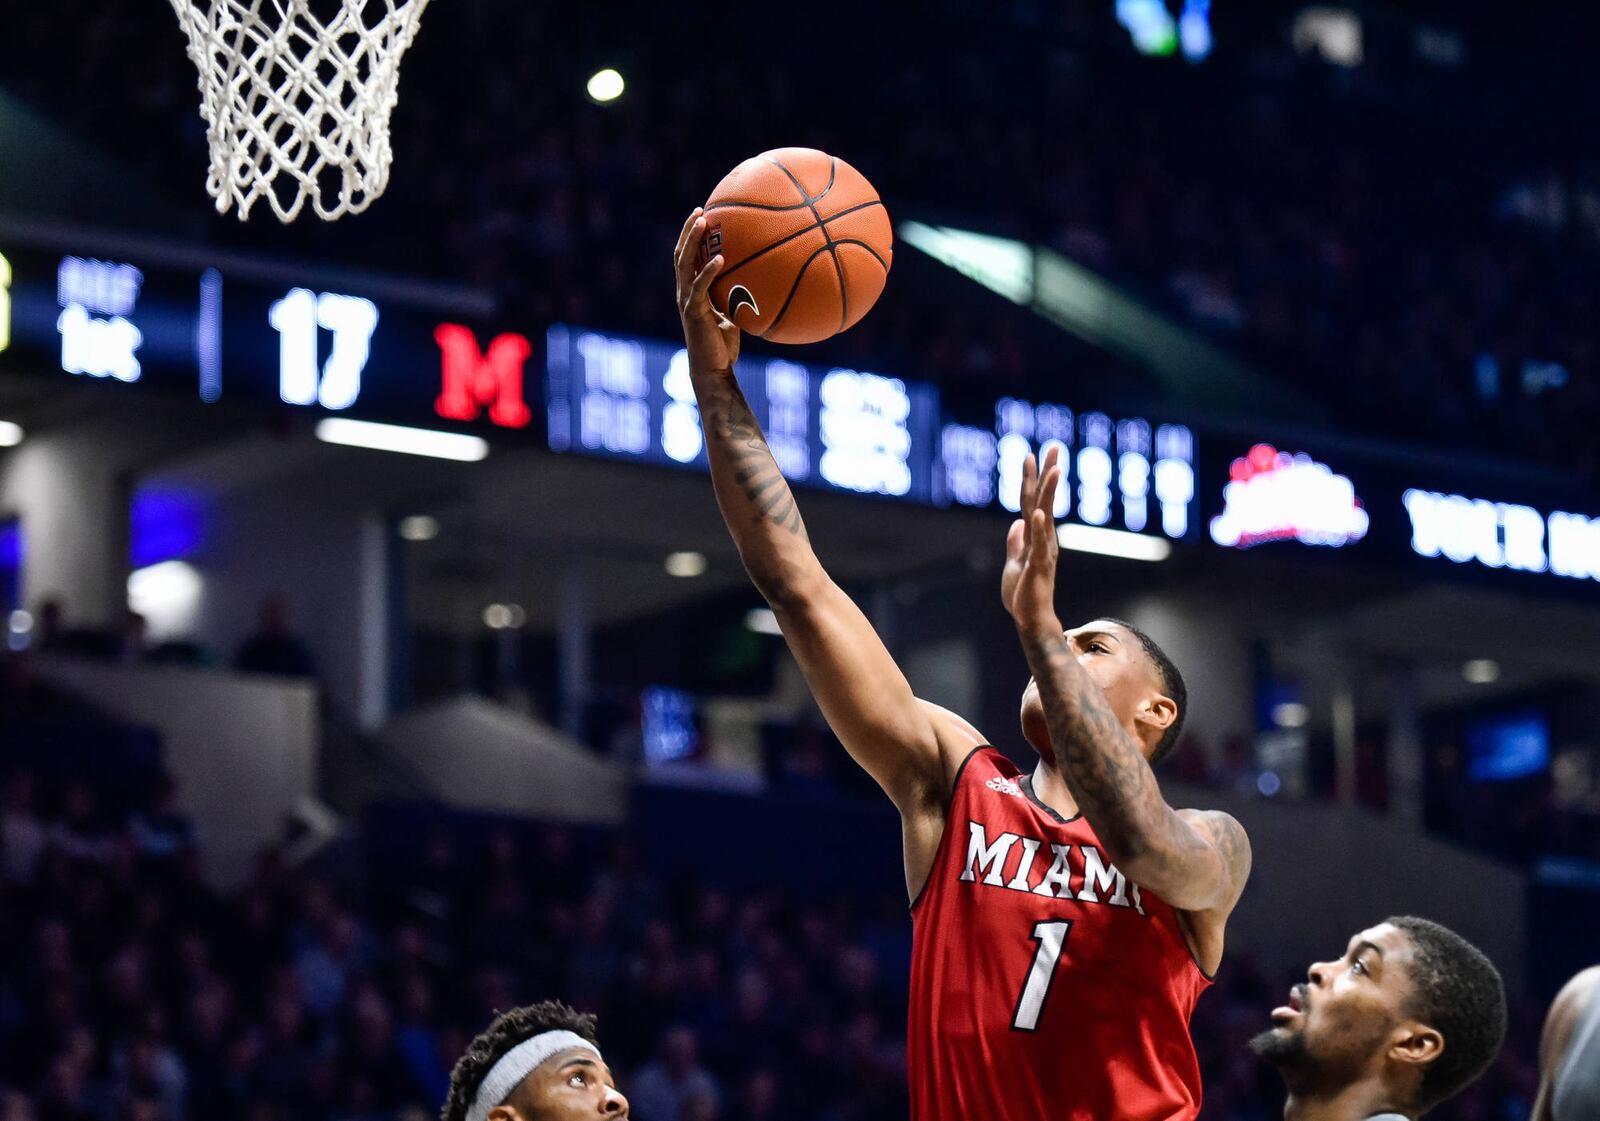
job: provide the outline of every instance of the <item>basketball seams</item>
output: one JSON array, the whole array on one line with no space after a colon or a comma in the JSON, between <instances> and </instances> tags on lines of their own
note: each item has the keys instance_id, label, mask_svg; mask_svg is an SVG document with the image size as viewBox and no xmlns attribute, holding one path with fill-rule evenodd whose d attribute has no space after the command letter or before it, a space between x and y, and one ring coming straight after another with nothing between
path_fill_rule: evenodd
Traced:
<instances>
[{"instance_id":1,"label":"basketball seams","mask_svg":"<svg viewBox=\"0 0 1600 1121\"><path fill-rule=\"evenodd\" d=\"M859 246L867 250L878 262L886 274L890 271L890 267L888 263L869 242L858 238L844 238L833 242L837 246L850 245Z\"/></svg>"},{"instance_id":2,"label":"basketball seams","mask_svg":"<svg viewBox=\"0 0 1600 1121\"><path fill-rule=\"evenodd\" d=\"M883 206L881 200L874 199L848 208L830 216L819 223L805 227L767 245L734 264L725 268L719 275L719 279L726 278L738 269L762 256L768 252L810 232L822 229L826 239L827 235L825 228L826 223L877 206Z\"/></svg>"},{"instance_id":3,"label":"basketball seams","mask_svg":"<svg viewBox=\"0 0 1600 1121\"><path fill-rule=\"evenodd\" d=\"M809 204L809 200L791 205L783 206L736 200L717 202L702 208L703 213L709 213L716 210L733 207L743 207L778 213L794 211L806 208Z\"/></svg>"},{"instance_id":4,"label":"basketball seams","mask_svg":"<svg viewBox=\"0 0 1600 1121\"><path fill-rule=\"evenodd\" d=\"M840 293L841 314L839 331L844 330L848 320L848 293L841 264L833 240L826 227L826 223L816 206L815 201L806 190L797 175L782 162L769 156L762 156L782 171L805 199L826 239L825 249L829 252L834 265ZM837 157L830 157L830 180L818 200L831 189L837 177ZM790 300L799 282L797 278L795 289L791 289ZM786 300L785 311L789 304Z\"/></svg>"},{"instance_id":5,"label":"basketball seams","mask_svg":"<svg viewBox=\"0 0 1600 1121\"><path fill-rule=\"evenodd\" d=\"M814 251L797 271L795 279L788 294L777 315L769 325L760 333L759 337L765 338L779 326L790 307L801 283L810 268L819 256L828 251L829 247L825 245Z\"/></svg>"}]
</instances>

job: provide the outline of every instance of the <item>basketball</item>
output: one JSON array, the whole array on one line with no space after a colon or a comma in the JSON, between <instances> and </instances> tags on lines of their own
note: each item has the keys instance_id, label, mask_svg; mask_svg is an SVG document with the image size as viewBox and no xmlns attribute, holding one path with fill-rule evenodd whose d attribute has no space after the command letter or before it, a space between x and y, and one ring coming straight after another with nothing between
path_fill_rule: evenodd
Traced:
<instances>
[{"instance_id":1,"label":"basketball","mask_svg":"<svg viewBox=\"0 0 1600 1121\"><path fill-rule=\"evenodd\" d=\"M811 148L774 148L739 164L719 183L705 204L706 229L701 244L701 262L722 253L726 263L709 291L714 306L746 332L776 343L801 344L822 341L853 326L870 310L882 292L892 260L892 228L886 209L869 181L846 161Z\"/></svg>"}]
</instances>

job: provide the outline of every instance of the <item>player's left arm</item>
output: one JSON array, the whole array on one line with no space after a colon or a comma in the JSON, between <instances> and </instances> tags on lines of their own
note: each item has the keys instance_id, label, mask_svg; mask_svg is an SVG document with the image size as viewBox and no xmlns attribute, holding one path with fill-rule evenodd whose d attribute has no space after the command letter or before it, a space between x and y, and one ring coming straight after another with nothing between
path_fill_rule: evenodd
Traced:
<instances>
[{"instance_id":1,"label":"player's left arm","mask_svg":"<svg viewBox=\"0 0 1600 1121\"><path fill-rule=\"evenodd\" d=\"M1118 721L1104 695L1079 662L1055 613L1053 599L1058 545L1050 513L1061 474L1052 449L1041 476L1030 461L1025 465L1022 516L1010 529L1002 594L1013 617L1042 701L1056 764L1081 811L1122 873L1182 911L1207 911L1231 906L1239 896L1251 865L1250 845L1241 824L1224 812L1176 811L1163 799L1153 772L1140 747Z\"/></svg>"}]
</instances>

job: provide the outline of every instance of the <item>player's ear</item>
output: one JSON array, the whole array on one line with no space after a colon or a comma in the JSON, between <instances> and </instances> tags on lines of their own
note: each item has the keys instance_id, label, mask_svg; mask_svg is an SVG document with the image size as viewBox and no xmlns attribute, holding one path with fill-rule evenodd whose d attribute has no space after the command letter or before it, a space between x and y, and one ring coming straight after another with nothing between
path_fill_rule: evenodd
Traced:
<instances>
[{"instance_id":1,"label":"player's ear","mask_svg":"<svg viewBox=\"0 0 1600 1121\"><path fill-rule=\"evenodd\" d=\"M514 1105L507 1103L492 1108L487 1116L488 1121L525 1121L523 1116Z\"/></svg>"},{"instance_id":2,"label":"player's ear","mask_svg":"<svg viewBox=\"0 0 1600 1121\"><path fill-rule=\"evenodd\" d=\"M1387 1055L1391 1061L1418 1066L1425 1066L1437 1060L1443 1052L1445 1045L1442 1034L1436 1029L1415 1021L1405 1021L1397 1027L1391 1037Z\"/></svg>"},{"instance_id":3,"label":"player's ear","mask_svg":"<svg viewBox=\"0 0 1600 1121\"><path fill-rule=\"evenodd\" d=\"M1177 718L1178 712L1176 703L1165 695L1156 693L1141 707L1135 717L1143 727L1158 735L1170 727Z\"/></svg>"}]
</instances>

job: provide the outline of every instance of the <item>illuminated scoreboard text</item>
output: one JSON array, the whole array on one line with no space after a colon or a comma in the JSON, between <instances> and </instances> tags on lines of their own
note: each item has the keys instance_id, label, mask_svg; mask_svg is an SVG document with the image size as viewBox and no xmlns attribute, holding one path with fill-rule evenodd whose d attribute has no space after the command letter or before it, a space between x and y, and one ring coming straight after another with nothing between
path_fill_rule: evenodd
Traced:
<instances>
[{"instance_id":1,"label":"illuminated scoreboard text","mask_svg":"<svg viewBox=\"0 0 1600 1121\"><path fill-rule=\"evenodd\" d=\"M935 386L866 371L807 365L776 357L744 356L738 366L738 380L784 474L794 483L950 506L1018 510L1026 455L1058 447L1067 483L1057 493L1056 516L1097 526L1183 538L1194 522L1196 442L1189 428L1010 398L998 400L986 424L965 423L944 417ZM553 450L662 464L704 467L706 460L702 421L690 381L687 351L683 346L556 325L548 334L547 380L548 438Z\"/></svg>"}]
</instances>

